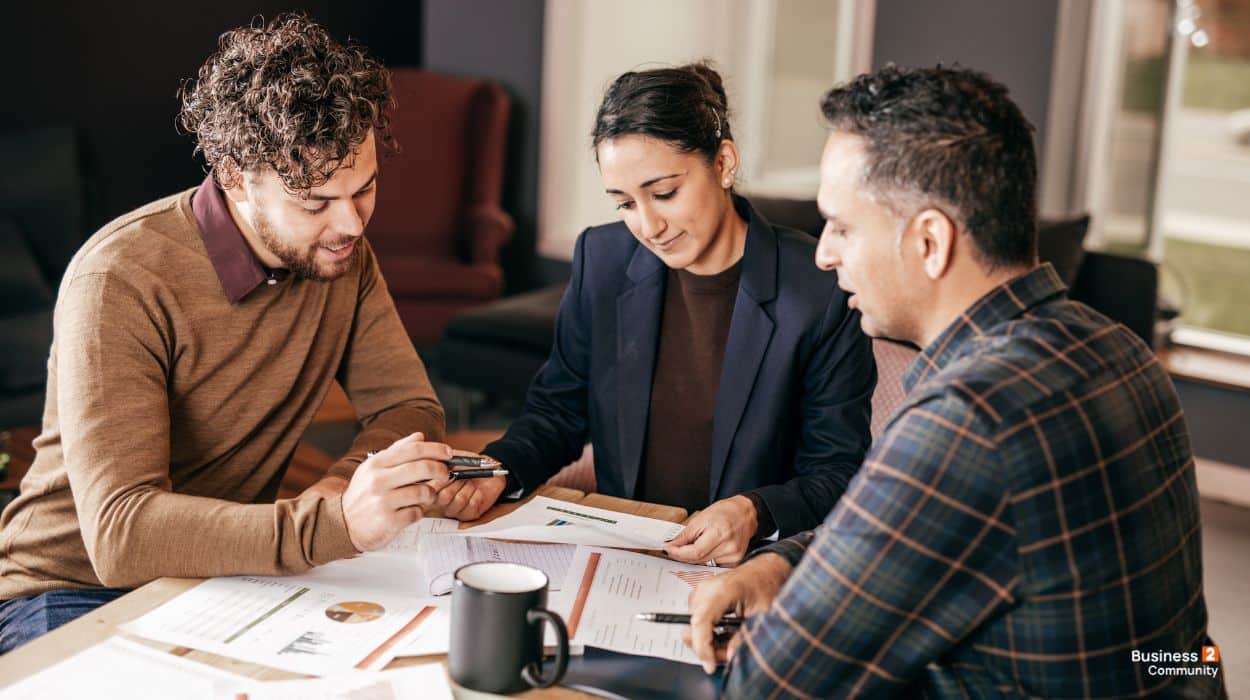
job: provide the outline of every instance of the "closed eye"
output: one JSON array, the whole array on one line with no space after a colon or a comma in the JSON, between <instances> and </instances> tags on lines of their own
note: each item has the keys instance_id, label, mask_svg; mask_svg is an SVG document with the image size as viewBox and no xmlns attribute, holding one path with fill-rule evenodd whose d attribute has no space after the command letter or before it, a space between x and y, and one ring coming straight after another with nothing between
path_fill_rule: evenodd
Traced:
<instances>
[{"instance_id":1,"label":"closed eye","mask_svg":"<svg viewBox=\"0 0 1250 700\"><path fill-rule=\"evenodd\" d=\"M653 195L655 199L660 200L668 200L672 198L677 192L677 188L664 193L657 193Z\"/></svg>"}]
</instances>

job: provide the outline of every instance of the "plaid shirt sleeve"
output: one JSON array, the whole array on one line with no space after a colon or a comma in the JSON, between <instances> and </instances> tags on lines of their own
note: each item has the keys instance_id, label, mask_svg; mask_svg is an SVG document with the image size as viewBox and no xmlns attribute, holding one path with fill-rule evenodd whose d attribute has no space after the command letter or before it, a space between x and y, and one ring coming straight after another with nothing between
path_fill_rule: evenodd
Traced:
<instances>
[{"instance_id":1,"label":"plaid shirt sleeve","mask_svg":"<svg viewBox=\"0 0 1250 700\"><path fill-rule=\"evenodd\" d=\"M1012 526L1002 520L1009 504L1008 489L985 422L971 403L953 392L917 403L895 421L869 455L849 490L818 530L779 542L767 549L799 563L769 610L747 622L743 642L725 673L725 694L736 697L819 697L857 694L872 697L902 692L929 662L942 656L988 618L1009 607L1018 580Z\"/></svg>"}]
</instances>

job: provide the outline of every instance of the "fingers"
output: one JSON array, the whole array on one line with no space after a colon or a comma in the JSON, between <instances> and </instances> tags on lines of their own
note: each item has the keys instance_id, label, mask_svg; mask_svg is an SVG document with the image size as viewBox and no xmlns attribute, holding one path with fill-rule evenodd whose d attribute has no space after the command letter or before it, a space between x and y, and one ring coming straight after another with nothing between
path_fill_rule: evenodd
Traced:
<instances>
[{"instance_id":1,"label":"fingers","mask_svg":"<svg viewBox=\"0 0 1250 700\"><path fill-rule=\"evenodd\" d=\"M741 643L741 635L735 632L730 635L714 635L713 639L715 663L720 664L726 663L734 654ZM691 629L688 625L682 632L683 642L689 647L693 648ZM715 669L709 670L705 663L703 667L706 673L713 673Z\"/></svg>"},{"instance_id":2,"label":"fingers","mask_svg":"<svg viewBox=\"0 0 1250 700\"><path fill-rule=\"evenodd\" d=\"M466 482L465 485L456 492L449 501L445 510L446 516L459 518L465 514L466 507L474 493L477 491L476 484L470 484Z\"/></svg>"},{"instance_id":3,"label":"fingers","mask_svg":"<svg viewBox=\"0 0 1250 700\"><path fill-rule=\"evenodd\" d=\"M674 537L667 543L667 547L678 547L687 545L694 541L698 536L702 529L700 523L696 520L692 520Z\"/></svg>"},{"instance_id":4,"label":"fingers","mask_svg":"<svg viewBox=\"0 0 1250 700\"><path fill-rule=\"evenodd\" d=\"M378 484L385 488L397 488L411 483L428 482L437 489L441 489L450 485L450 470L447 465L440 461L434 461L442 458L426 456L409 461L401 462L388 467L378 467L377 472Z\"/></svg>"},{"instance_id":5,"label":"fingers","mask_svg":"<svg viewBox=\"0 0 1250 700\"><path fill-rule=\"evenodd\" d=\"M690 646L702 664L705 671L710 674L714 672L718 663L724 661L726 651L723 645L718 645L713 629L722 616L737 609L738 601L734 593L734 587L730 578L735 574L727 574L700 583L690 595L690 605L691 621L688 637Z\"/></svg>"},{"instance_id":6,"label":"fingers","mask_svg":"<svg viewBox=\"0 0 1250 700\"><path fill-rule=\"evenodd\" d=\"M393 489L387 493L383 500L384 507L388 510L396 511L418 507L423 510L434 506L438 493L435 489L426 484L411 484L399 488Z\"/></svg>"},{"instance_id":7,"label":"fingers","mask_svg":"<svg viewBox=\"0 0 1250 700\"><path fill-rule=\"evenodd\" d=\"M453 481L440 489L436 503L443 510L446 515L453 501L459 494L467 489L470 490L474 487L470 480L462 480L458 481Z\"/></svg>"},{"instance_id":8,"label":"fingers","mask_svg":"<svg viewBox=\"0 0 1250 700\"><path fill-rule=\"evenodd\" d=\"M731 537L723 541L717 546L713 550L705 561L714 560L718 566L727 567L736 565L742 562L747 552L747 542L739 541Z\"/></svg>"},{"instance_id":9,"label":"fingers","mask_svg":"<svg viewBox=\"0 0 1250 700\"><path fill-rule=\"evenodd\" d=\"M722 543L719 533L712 529L706 529L701 532L693 542L680 546L669 545L665 550L671 558L688 563L706 563L711 557L713 553Z\"/></svg>"},{"instance_id":10,"label":"fingers","mask_svg":"<svg viewBox=\"0 0 1250 700\"><path fill-rule=\"evenodd\" d=\"M366 463L373 467L394 467L405 463L423 460L441 460L450 459L452 455L452 449L443 443L429 442L413 439L418 433L393 443L390 447L373 455Z\"/></svg>"}]
</instances>

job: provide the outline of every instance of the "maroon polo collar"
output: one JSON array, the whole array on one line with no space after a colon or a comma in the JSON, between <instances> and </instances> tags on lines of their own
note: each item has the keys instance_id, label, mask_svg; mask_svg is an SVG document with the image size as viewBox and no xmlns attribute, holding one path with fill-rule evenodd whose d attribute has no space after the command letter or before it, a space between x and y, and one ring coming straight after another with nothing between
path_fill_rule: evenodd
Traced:
<instances>
[{"instance_id":1,"label":"maroon polo collar","mask_svg":"<svg viewBox=\"0 0 1250 700\"><path fill-rule=\"evenodd\" d=\"M193 196L192 209L209 257L218 276L227 299L231 304L237 304L258 286L266 282L273 284L286 278L290 271L283 269L268 269L262 266L249 246L243 234L233 219L221 191L210 172Z\"/></svg>"}]
</instances>

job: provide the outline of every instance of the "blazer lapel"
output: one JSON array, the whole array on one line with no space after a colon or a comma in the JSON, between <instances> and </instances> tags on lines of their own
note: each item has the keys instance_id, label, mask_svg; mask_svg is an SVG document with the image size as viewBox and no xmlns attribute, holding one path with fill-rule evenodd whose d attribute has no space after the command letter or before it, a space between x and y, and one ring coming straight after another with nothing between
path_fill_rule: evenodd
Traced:
<instances>
[{"instance_id":1,"label":"blazer lapel","mask_svg":"<svg viewBox=\"0 0 1250 700\"><path fill-rule=\"evenodd\" d=\"M617 297L618 329L617 335L618 429L623 486L627 498L634 498L648 418L651 388L658 344L666 278L664 264L653 254L639 245L632 258L626 274L635 284Z\"/></svg>"},{"instance_id":2,"label":"blazer lapel","mask_svg":"<svg viewBox=\"0 0 1250 700\"><path fill-rule=\"evenodd\" d=\"M739 211L748 216L748 230L744 253L742 274L731 320L714 409L709 499L716 500L726 467L729 451L736 434L775 328L775 323L766 305L777 296L777 237L770 224L756 213L744 199L734 198Z\"/></svg>"}]
</instances>

